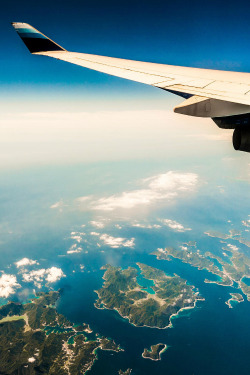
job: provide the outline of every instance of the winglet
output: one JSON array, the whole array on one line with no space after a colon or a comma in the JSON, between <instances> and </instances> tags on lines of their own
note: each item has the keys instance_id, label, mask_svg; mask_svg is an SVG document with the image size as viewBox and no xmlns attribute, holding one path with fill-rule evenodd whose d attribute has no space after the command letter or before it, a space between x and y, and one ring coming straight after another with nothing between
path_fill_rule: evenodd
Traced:
<instances>
[{"instance_id":1,"label":"winglet","mask_svg":"<svg viewBox=\"0 0 250 375\"><path fill-rule=\"evenodd\" d=\"M51 51L67 51L40 32L27 23L12 22L12 26L14 27L18 34L25 44L31 53L35 53Z\"/></svg>"}]
</instances>

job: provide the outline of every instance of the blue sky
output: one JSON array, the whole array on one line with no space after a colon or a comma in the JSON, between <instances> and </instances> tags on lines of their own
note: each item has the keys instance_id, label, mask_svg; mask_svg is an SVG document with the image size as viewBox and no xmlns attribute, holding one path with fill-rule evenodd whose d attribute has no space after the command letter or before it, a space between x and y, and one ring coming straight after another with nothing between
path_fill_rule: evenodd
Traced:
<instances>
[{"instance_id":1,"label":"blue sky","mask_svg":"<svg viewBox=\"0 0 250 375\"><path fill-rule=\"evenodd\" d=\"M50 1L36 2L15 0L1 4L0 25L2 52L0 62L1 79L0 102L1 119L0 136L1 153L0 166L22 162L37 163L57 161L119 160L150 157L159 158L169 157L173 150L182 157L188 150L190 154L214 150L224 150L227 157L235 156L231 143L231 131L219 130L210 119L194 119L172 113L173 107L181 102L180 98L153 87L106 75L64 62L40 56L31 56L9 22L27 22L69 50L132 59L178 65L250 72L250 42L249 4L242 2L232 4L225 1L215 2L187 1L120 1ZM236 157L246 159L247 155L240 154ZM219 145L216 141L224 143Z\"/></svg>"},{"instance_id":2,"label":"blue sky","mask_svg":"<svg viewBox=\"0 0 250 375\"><path fill-rule=\"evenodd\" d=\"M5 92L15 96L15 90L18 94L26 95L39 91L39 95L53 96L54 94L74 96L96 94L101 96L102 92L109 97L147 96L152 94L152 100L162 96L149 87L87 70L62 62L58 63L47 58L30 56L10 25L11 21L28 22L63 46L68 50L155 62L229 70L250 71L250 54L249 50L250 32L249 15L250 5L244 2L212 1L143 1L128 1L124 2L110 1L47 1L39 2L18 0L1 3L0 27L1 35L1 47L5 52L1 59L1 84Z\"/></svg>"}]
</instances>

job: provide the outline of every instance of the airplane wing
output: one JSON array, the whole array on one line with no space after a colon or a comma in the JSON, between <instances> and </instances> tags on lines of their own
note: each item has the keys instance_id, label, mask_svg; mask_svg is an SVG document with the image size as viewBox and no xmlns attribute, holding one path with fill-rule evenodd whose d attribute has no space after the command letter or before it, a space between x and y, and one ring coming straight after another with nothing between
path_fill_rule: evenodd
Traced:
<instances>
[{"instance_id":1,"label":"airplane wing","mask_svg":"<svg viewBox=\"0 0 250 375\"><path fill-rule=\"evenodd\" d=\"M237 128L245 124L243 130L236 132L238 142L234 142L234 147L243 147L242 139L247 137L249 145L249 150L241 150L250 152L250 73L244 73L176 66L122 59L82 53L70 52L57 44L33 27L26 23L13 22L13 26L29 50L33 54L47 56L72 63L87 68L115 76L135 81L154 86L178 95L186 99L183 103L175 107L174 111L178 113L194 116L203 117L211 117L219 127L226 128ZM247 135L243 134L247 130Z\"/></svg>"}]
</instances>

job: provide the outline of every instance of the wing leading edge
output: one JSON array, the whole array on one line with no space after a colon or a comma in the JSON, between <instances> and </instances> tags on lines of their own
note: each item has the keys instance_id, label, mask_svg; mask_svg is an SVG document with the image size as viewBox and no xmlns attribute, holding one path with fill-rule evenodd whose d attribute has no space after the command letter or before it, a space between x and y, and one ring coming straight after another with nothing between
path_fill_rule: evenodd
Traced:
<instances>
[{"instance_id":1,"label":"wing leading edge","mask_svg":"<svg viewBox=\"0 0 250 375\"><path fill-rule=\"evenodd\" d=\"M211 117L219 127L223 123L223 127L235 128L243 125L245 131L247 126L250 132L250 73L245 73L233 72L194 68L168 65L136 61L82 53L70 52L66 50L27 23L12 22L13 26L31 53L34 54L47 56L118 77L154 86L181 96L188 99L174 109L175 112L192 116L205 117ZM237 144L234 144L235 148L241 149L238 135ZM250 138L249 140L249 153L250 151ZM242 132L242 138L246 138Z\"/></svg>"}]
</instances>

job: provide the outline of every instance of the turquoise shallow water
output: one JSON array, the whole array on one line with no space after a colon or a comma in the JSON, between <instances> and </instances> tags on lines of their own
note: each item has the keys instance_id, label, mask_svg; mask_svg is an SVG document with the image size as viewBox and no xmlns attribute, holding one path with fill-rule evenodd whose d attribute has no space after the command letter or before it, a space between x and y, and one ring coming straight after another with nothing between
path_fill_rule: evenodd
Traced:
<instances>
[{"instance_id":1,"label":"turquoise shallow water","mask_svg":"<svg viewBox=\"0 0 250 375\"><path fill-rule=\"evenodd\" d=\"M250 286L250 278L246 277L245 276L242 280L243 282L249 286Z\"/></svg>"},{"instance_id":2,"label":"turquoise shallow water","mask_svg":"<svg viewBox=\"0 0 250 375\"><path fill-rule=\"evenodd\" d=\"M142 288L143 291L144 289L147 293L151 294L155 294L155 292L152 288L153 285L154 287L154 283L153 280L149 280L144 277L141 273L141 272L138 266L139 271L138 269L139 275L137 277L137 281L138 283Z\"/></svg>"}]
</instances>

